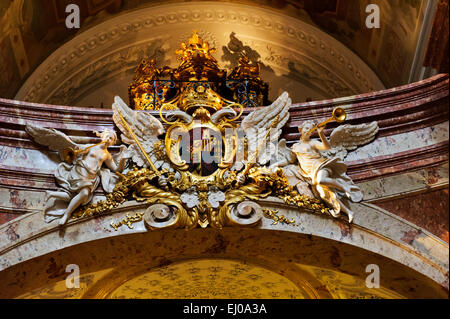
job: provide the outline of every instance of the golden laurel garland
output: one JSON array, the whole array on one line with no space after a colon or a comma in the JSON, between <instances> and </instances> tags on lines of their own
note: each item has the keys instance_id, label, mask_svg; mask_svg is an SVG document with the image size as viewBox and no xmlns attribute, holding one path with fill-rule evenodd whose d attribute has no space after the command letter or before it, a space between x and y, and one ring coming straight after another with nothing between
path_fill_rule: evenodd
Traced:
<instances>
[{"instance_id":1,"label":"golden laurel garland","mask_svg":"<svg viewBox=\"0 0 450 319\"><path fill-rule=\"evenodd\" d=\"M176 220L171 227L190 229L200 226L205 227L220 228L237 224L230 216L232 206L236 205L245 200L257 200L273 196L280 198L287 203L312 212L329 214L329 209L320 200L297 193L283 175L281 169L271 174L265 167L254 167L249 171L247 182L238 187L232 182L235 178L235 172L230 172L229 178L224 178L222 174L218 174L215 184L225 193L225 199L222 205L217 208L213 208L208 201L208 184L198 187L199 205L191 209L187 208L180 198L180 192L194 185L195 181L184 178L176 180L173 173L163 172L169 176L169 182L165 189L157 185L158 174L147 168L134 168L125 175L120 175L121 179L116 185L112 192L106 196L106 199L80 208L73 214L72 218L78 218L104 214L128 200L144 201L149 204L161 203L175 209Z\"/></svg>"}]
</instances>

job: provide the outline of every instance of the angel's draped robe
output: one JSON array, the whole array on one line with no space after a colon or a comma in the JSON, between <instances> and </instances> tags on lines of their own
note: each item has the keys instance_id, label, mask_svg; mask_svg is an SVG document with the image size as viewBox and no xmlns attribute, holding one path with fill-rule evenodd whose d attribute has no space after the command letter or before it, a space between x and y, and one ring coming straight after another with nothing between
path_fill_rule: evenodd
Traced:
<instances>
[{"instance_id":1,"label":"angel's draped robe","mask_svg":"<svg viewBox=\"0 0 450 319\"><path fill-rule=\"evenodd\" d=\"M55 177L58 183L62 188L70 193L77 193L83 188L88 188L90 195L88 199L83 203L83 205L90 201L92 197L94 191L97 187L100 181L99 171L100 167L96 170L92 170L84 164L83 160L79 159L75 161L74 166L63 162L59 164L55 173Z\"/></svg>"},{"instance_id":2,"label":"angel's draped robe","mask_svg":"<svg viewBox=\"0 0 450 319\"><path fill-rule=\"evenodd\" d=\"M338 189L338 191L343 191L348 198L355 202L361 201L363 197L361 190L354 183L346 173L347 166L340 158L336 157L329 159L322 156L318 151L304 152L300 152L300 147L296 147L300 143L295 143L292 149L293 153L297 156L300 174L309 184L313 186L313 191L318 192L321 198L331 204L336 214L340 213L341 205L334 191L330 187L319 184L317 176L320 170L325 169L329 172L329 178L333 179L342 189Z\"/></svg>"},{"instance_id":3,"label":"angel's draped robe","mask_svg":"<svg viewBox=\"0 0 450 319\"><path fill-rule=\"evenodd\" d=\"M62 217L71 199L79 193L84 188L88 189L89 195L82 205L89 203L92 199L95 190L101 181L103 187L106 192L111 192L118 177L108 169L102 168L100 164L95 171L86 166L83 157L78 157L72 165L64 162L59 164L54 174L58 184L62 188L57 192L48 192L47 203L45 211L45 218L46 222L51 222L51 221Z\"/></svg>"}]
</instances>

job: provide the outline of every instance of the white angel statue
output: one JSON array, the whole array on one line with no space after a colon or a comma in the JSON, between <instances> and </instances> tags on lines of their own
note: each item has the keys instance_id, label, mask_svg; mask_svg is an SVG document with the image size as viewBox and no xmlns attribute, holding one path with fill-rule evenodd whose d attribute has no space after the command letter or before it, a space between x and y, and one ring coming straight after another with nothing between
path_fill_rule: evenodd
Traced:
<instances>
[{"instance_id":1,"label":"white angel statue","mask_svg":"<svg viewBox=\"0 0 450 319\"><path fill-rule=\"evenodd\" d=\"M311 186L313 193L321 198L332 207L331 214L335 217L339 216L341 211L347 214L349 218L349 222L353 221L354 213L342 201L340 195L342 195L354 202L360 202L363 198L363 194L359 188L346 173L347 166L342 159L347 155L347 150L353 150L359 145L365 144L371 141L374 137L378 130L378 124L374 122L368 124L352 125L347 124L338 127L330 134L330 141L324 134L324 126L317 128L318 134L321 140L310 139L311 133L316 124L309 120L302 123L302 125L298 128L301 135L300 140L292 146L291 150L285 146L285 142L281 143L280 153L284 153L284 159L272 165L271 168L282 166L289 166L296 161L298 165L295 175Z\"/></svg>"},{"instance_id":2,"label":"white angel statue","mask_svg":"<svg viewBox=\"0 0 450 319\"><path fill-rule=\"evenodd\" d=\"M50 222L56 219L60 219L59 224L64 225L72 214L80 205L84 205L92 201L93 193L101 181L103 189L108 193L112 191L118 178L113 172L120 172L124 169L126 158L122 155L127 148L122 144L120 153L114 158L118 158L118 164L108 150L108 147L114 145L117 139L116 133L107 129L100 133L94 132L101 138L101 142L93 145L82 145L74 143L68 136L58 130L27 125L26 130L33 138L37 143L48 146L50 150L57 151L62 159L66 161L59 164L54 174L57 183L61 188L57 191L47 191L47 204L44 211L46 222ZM72 158L68 159L65 150L69 150L72 154ZM104 163L108 168L102 167Z\"/></svg>"}]
</instances>

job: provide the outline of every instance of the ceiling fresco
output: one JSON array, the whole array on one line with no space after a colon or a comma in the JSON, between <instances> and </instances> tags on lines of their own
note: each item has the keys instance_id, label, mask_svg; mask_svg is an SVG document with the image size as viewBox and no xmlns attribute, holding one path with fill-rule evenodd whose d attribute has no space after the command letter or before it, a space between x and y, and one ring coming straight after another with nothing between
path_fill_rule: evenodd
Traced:
<instances>
[{"instance_id":1,"label":"ceiling fresco","mask_svg":"<svg viewBox=\"0 0 450 319\"><path fill-rule=\"evenodd\" d=\"M352 51L376 73L386 87L391 87L407 83L417 45L427 1L411 0L381 1L358 0L342 1L337 0L317 1L310 0L290 1L244 0L240 1L223 1L224 5L231 3L238 5L249 6L266 9L278 14L286 15L313 26L333 37ZM174 4L185 2L180 0L165 1L159 0L84 0L76 1L80 8L81 18L81 29L66 29L65 24L65 6L74 1L64 0L52 0L44 3L37 0L12 0L2 2L0 6L0 69L4 75L0 83L0 97L13 98L26 80L41 63L54 51L70 40L97 25L131 11L149 7ZM326 70L321 70L306 58L298 61L289 61L287 77L302 83L301 89L305 91L303 99L330 98L355 94L353 88L332 79ZM255 61L262 63L263 74L271 71L261 52L242 37L237 30L228 31L229 42L217 43L218 53L222 53L222 61L235 64L238 55L244 50ZM380 6L382 28L378 29L368 29L363 25L366 17L365 7L370 2ZM328 82L328 88L317 90L314 81ZM133 75L129 74L116 77L127 86L129 78ZM277 52L273 52L272 59L279 59ZM200 4L212 3L207 1L199 1Z\"/></svg>"},{"instance_id":2,"label":"ceiling fresco","mask_svg":"<svg viewBox=\"0 0 450 319\"><path fill-rule=\"evenodd\" d=\"M112 268L82 275L79 279L80 283L78 289L67 289L65 280L59 281L28 292L17 297L19 299L53 299L58 298L77 299L90 294L90 290L101 290L107 299L234 299L315 299L319 298L352 299L404 299L405 297L389 289L382 287L375 290L367 288L364 281L360 278L334 270L298 264L298 271L306 273L323 285L321 289L313 288L305 278L295 283L288 278L266 268L238 260L218 259L195 259L161 267L136 275L124 282L116 284L112 289L103 283L109 278L107 274L112 274Z\"/></svg>"},{"instance_id":3,"label":"ceiling fresco","mask_svg":"<svg viewBox=\"0 0 450 319\"><path fill-rule=\"evenodd\" d=\"M397 262L365 249L316 236L292 233L288 231L273 231L254 229L225 228L219 231L210 228L190 230L173 230L138 233L89 241L54 251L8 268L2 272L0 284L0 297L32 299L41 298L85 298L89 299L120 298L192 298L245 299L249 298L318 299L342 298L375 299L422 298L426 296L446 296L447 292L436 283L416 271ZM376 290L366 285L367 275L366 267L368 263L382 266L380 285ZM67 289L66 282L68 278L66 267L69 263L78 265L80 270L79 285L78 289Z\"/></svg>"},{"instance_id":4,"label":"ceiling fresco","mask_svg":"<svg viewBox=\"0 0 450 319\"><path fill-rule=\"evenodd\" d=\"M231 69L237 66L237 56L245 54L253 64L257 62L261 67L261 79L269 84L269 100L273 100L286 90L295 102L347 96L384 89L385 87L375 73L354 52L326 33L306 22L269 10L241 4L212 2L187 2L148 7L128 12L106 20L81 33L58 48L30 75L17 93L14 99L40 103L109 108L115 95L125 98L128 94L127 87L131 82L136 68L143 59L155 59L157 68L165 66L175 67L180 63L175 54L181 43L188 40L194 30L217 51L212 54L221 68Z\"/></svg>"}]
</instances>

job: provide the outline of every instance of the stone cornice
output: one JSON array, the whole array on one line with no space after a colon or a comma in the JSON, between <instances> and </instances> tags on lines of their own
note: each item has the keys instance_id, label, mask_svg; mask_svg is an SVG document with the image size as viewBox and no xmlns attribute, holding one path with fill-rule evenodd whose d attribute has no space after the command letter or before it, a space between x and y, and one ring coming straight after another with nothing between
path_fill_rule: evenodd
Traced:
<instances>
[{"instance_id":1,"label":"stone cornice","mask_svg":"<svg viewBox=\"0 0 450 319\"><path fill-rule=\"evenodd\" d=\"M285 128L285 137L288 141L297 140L299 136L297 128L303 121L308 120L321 121L329 117L334 107L339 106L345 107L347 111L347 122L351 124L359 124L377 120L380 128L378 137L398 134L418 129L447 121L449 112L449 74L440 74L425 80L390 89L347 97L308 103L294 104L290 110L290 119ZM335 122L327 126L329 132L336 126Z\"/></svg>"},{"instance_id":2,"label":"stone cornice","mask_svg":"<svg viewBox=\"0 0 450 319\"><path fill-rule=\"evenodd\" d=\"M272 236L274 230L277 237L297 234L306 237L308 244L300 243L304 253L292 253L295 249L289 249L290 259L316 257L308 251L315 247L312 242L318 237L331 240L326 243L331 246L336 241L346 243L340 247L355 249L360 254L366 251L372 252L404 265L429 278L448 290L448 245L426 231L375 206L368 204L353 204L352 208L357 210L358 214L350 228L339 221L316 214L310 214L281 203L272 197L259 202L265 207L278 210L286 216L301 221L302 227L288 227L280 223L275 226L271 220L263 219L258 230L249 229L244 232L254 235L262 229L265 233L265 237ZM61 236L59 225L42 223L42 215L38 213L25 215L0 226L0 270L4 270L17 264L55 251L59 253L67 248L95 240L103 240L125 235L129 238L136 238L131 234L139 234L141 238L145 236L157 236L165 233L156 231L147 231L143 222L135 223L132 229L121 229L111 232L111 220L122 217L124 213L142 210L145 204L134 202L128 202L118 208L114 208L104 216L89 217L69 221L65 230L65 237ZM218 249L198 249L202 243L195 247L197 254L186 254L184 250L182 255L206 257ZM228 232L237 232L242 239L242 229L227 227L221 231L224 237ZM180 234L195 235L195 231L174 230L171 235ZM403 238L405 233L420 234L407 243ZM245 240L238 245L240 253L234 253L234 258L242 253L241 247L255 241ZM205 229L206 238L211 238L210 229ZM293 237L288 242L298 244L299 240ZM349 267L352 263L344 263L338 268ZM162 239L147 240L147 242L158 242ZM12 280L18 280L13 276L7 276ZM112 258L101 258L106 262ZM117 249L108 249L110 253ZM223 252L233 248L227 247ZM278 249L272 250L278 254ZM83 258L88 255L82 254Z\"/></svg>"},{"instance_id":3,"label":"stone cornice","mask_svg":"<svg viewBox=\"0 0 450 319\"><path fill-rule=\"evenodd\" d=\"M295 141L298 137L297 128L302 121L310 119L321 121L327 118L335 106L344 105L348 114L348 122L352 124L364 123L375 120L379 123L380 128L379 137L397 134L445 122L448 118L449 84L449 75L442 74L419 82L381 91L334 99L297 104L293 104L290 109L291 117L283 131L283 136L288 142ZM65 132L72 136L76 136L94 141L96 139L92 131L114 126L112 119L112 111L101 109L50 105L10 100L0 98L0 145L18 146L35 149L36 145L30 141L24 130L25 123L29 122L38 125L55 128ZM335 127L336 123L330 123L328 131ZM249 113L253 109L245 109L243 116ZM158 112L150 112L158 117Z\"/></svg>"},{"instance_id":4,"label":"stone cornice","mask_svg":"<svg viewBox=\"0 0 450 319\"><path fill-rule=\"evenodd\" d=\"M438 165L449 161L449 146L447 141L429 146L397 153L392 155L384 155L362 160L346 162L349 166L348 173L355 182L359 182L381 177L398 174L407 171L411 171L419 169L423 167L428 167Z\"/></svg>"},{"instance_id":5,"label":"stone cornice","mask_svg":"<svg viewBox=\"0 0 450 319\"><path fill-rule=\"evenodd\" d=\"M302 121L309 119L320 121L328 117L333 107L340 105L346 106L350 123L355 124L377 120L380 127L378 138L422 129L447 121L448 115L448 93L449 79L448 75L439 75L423 81L391 89L348 97L291 105L291 118L285 127L282 136L292 143L298 138L297 127ZM0 99L0 145L39 150L49 152L44 148L31 141L24 129L26 123L55 128L63 131L79 142L92 143L99 142L93 131L114 127L111 110L50 105ZM377 154L365 160L349 161L349 175L358 182L431 166L438 165L448 160L448 141L387 155ZM50 174L23 168L18 171L1 164L5 184L12 186L29 188L24 181L34 180L39 181L36 185L37 189L48 187L53 178ZM253 110L245 109L244 116ZM331 123L329 131L336 125ZM158 118L157 111L152 113ZM116 151L116 146L111 151Z\"/></svg>"}]
</instances>

